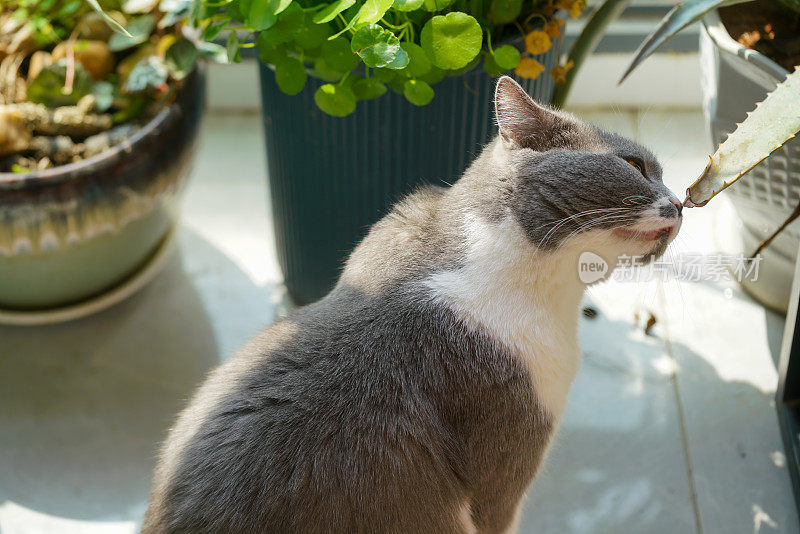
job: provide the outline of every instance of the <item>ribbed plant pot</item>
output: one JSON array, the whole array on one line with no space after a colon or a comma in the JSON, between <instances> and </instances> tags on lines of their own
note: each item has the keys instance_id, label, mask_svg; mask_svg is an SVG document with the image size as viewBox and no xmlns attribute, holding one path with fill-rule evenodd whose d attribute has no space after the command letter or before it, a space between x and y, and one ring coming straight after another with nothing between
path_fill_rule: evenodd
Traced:
<instances>
[{"instance_id":1,"label":"ribbed plant pot","mask_svg":"<svg viewBox=\"0 0 800 534\"><path fill-rule=\"evenodd\" d=\"M704 111L714 149L776 86L788 76L788 71L761 53L744 47L730 37L716 10L704 17L701 38L702 85L704 100ZM800 200L800 140L794 139L760 163L724 193L734 209L721 209L716 234L719 244L726 253L750 255L790 214ZM763 251L757 279L745 278L741 283L747 291L763 304L783 312L787 309L800 236L800 224L794 222Z\"/></svg>"},{"instance_id":2,"label":"ribbed plant pot","mask_svg":"<svg viewBox=\"0 0 800 534\"><path fill-rule=\"evenodd\" d=\"M325 82L310 78L304 90L296 96L286 96L277 87L272 70L261 65L261 83L268 175L278 259L290 295L297 304L305 304L321 298L332 288L349 253L366 232L395 202L421 184L445 185L454 181L496 132L492 102L494 80L479 68L457 77L445 78L434 86L436 93L432 103L422 107L413 106L402 96L389 91L377 100L359 102L355 113L342 118L326 115L315 106L313 94ZM548 69L535 80L519 80L528 93L541 102L550 103L555 86L548 72L556 63L553 51L539 59Z\"/></svg>"},{"instance_id":3,"label":"ribbed plant pot","mask_svg":"<svg viewBox=\"0 0 800 534\"><path fill-rule=\"evenodd\" d=\"M97 155L78 162L28 174L0 173L0 306L4 311L52 309L76 304L112 289L136 273L162 244L176 217L176 199L185 182L194 152L203 108L205 79L202 70L196 70L187 78L174 103L160 112L129 139Z\"/></svg>"}]
</instances>

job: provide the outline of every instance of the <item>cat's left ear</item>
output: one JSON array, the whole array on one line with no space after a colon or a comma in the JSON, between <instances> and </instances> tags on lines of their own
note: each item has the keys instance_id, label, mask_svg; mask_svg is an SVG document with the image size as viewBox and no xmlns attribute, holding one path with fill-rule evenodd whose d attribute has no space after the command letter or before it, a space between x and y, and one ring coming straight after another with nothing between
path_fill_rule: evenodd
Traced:
<instances>
[{"instance_id":1,"label":"cat's left ear","mask_svg":"<svg viewBox=\"0 0 800 534\"><path fill-rule=\"evenodd\" d=\"M497 82L494 101L495 105L495 112L500 134L505 144L510 147L521 148L530 148L536 150L548 145L548 141L552 138L563 125L563 119L550 109L535 102L516 81L507 76L503 76Z\"/></svg>"}]
</instances>

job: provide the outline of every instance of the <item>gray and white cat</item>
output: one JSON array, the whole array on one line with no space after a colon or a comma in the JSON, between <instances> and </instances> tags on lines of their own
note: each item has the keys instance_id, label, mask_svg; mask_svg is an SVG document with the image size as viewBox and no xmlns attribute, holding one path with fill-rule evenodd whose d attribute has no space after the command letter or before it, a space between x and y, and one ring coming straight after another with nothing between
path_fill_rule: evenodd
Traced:
<instances>
[{"instance_id":1,"label":"gray and white cat","mask_svg":"<svg viewBox=\"0 0 800 534\"><path fill-rule=\"evenodd\" d=\"M180 416L164 446L156 472L143 533L498 533L515 531L523 496L541 463L564 410L581 357L576 333L583 286L578 277L578 257L586 250L602 256L612 268L621 254L651 258L662 254L681 224L681 204L662 183L660 166L649 151L631 141L534 102L511 77L498 81L494 102L500 133L451 188L426 187L407 197L375 225L351 255L334 290L319 302L299 309L257 335L239 354L214 371Z\"/></svg>"}]
</instances>

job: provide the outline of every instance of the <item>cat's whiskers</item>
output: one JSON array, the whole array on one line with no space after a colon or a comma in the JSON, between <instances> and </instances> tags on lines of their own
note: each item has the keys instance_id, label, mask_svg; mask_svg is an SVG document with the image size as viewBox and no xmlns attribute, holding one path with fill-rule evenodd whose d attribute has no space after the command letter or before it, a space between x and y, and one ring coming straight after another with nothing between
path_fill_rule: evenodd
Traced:
<instances>
[{"instance_id":1,"label":"cat's whiskers","mask_svg":"<svg viewBox=\"0 0 800 534\"><path fill-rule=\"evenodd\" d=\"M546 246L551 235L562 226L567 223L576 218L598 213L604 213L605 215L617 215L627 211L633 210L635 208L623 207L616 207L614 208L604 208L584 211L564 218L549 224L553 224L554 225L545 235L540 241L537 246L537 250L543 249ZM548 225L546 224L539 227L541 228Z\"/></svg>"}]
</instances>

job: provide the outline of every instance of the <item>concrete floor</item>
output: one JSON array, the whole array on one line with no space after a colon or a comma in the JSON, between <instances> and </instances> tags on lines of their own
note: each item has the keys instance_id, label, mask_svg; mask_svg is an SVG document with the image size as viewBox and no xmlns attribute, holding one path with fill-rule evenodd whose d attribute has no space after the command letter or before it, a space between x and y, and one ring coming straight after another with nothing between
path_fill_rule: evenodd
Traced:
<instances>
[{"instance_id":1,"label":"concrete floor","mask_svg":"<svg viewBox=\"0 0 800 534\"><path fill-rule=\"evenodd\" d=\"M270 323L288 306L275 259L268 211L262 137L257 115L211 114L186 199L176 254L161 274L138 295L96 316L57 326L29 328L0 327L0 531L4 534L41 533L134 533L143 514L157 445L178 410L207 371L226 358L258 328ZM777 383L775 361L784 319L755 303L731 282L611 282L591 289L586 301L600 312L595 319L583 319L581 341L585 355L556 444L544 470L529 493L520 533L796 533L799 529L772 397ZM707 142L699 112L578 111L584 118L647 143L663 160L668 185L680 193L705 165ZM713 252L712 225L715 205L689 211L672 253ZM636 323L651 312L659 319L650 336Z\"/></svg>"}]
</instances>

